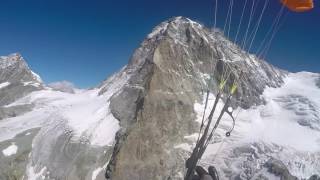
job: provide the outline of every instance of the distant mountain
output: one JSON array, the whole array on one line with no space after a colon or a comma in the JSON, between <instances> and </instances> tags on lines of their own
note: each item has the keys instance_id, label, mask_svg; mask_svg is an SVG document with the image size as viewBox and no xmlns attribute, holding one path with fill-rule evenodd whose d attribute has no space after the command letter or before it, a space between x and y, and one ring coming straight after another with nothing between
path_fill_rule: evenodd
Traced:
<instances>
[{"instance_id":1,"label":"distant mountain","mask_svg":"<svg viewBox=\"0 0 320 180\"><path fill-rule=\"evenodd\" d=\"M42 89L42 81L40 77L30 69L23 58L19 53L15 53L8 56L1 56L0 59L0 105L4 105L8 104L29 93L36 90Z\"/></svg>"},{"instance_id":2,"label":"distant mountain","mask_svg":"<svg viewBox=\"0 0 320 180\"><path fill-rule=\"evenodd\" d=\"M1 56L0 59L0 119L16 116L25 112L29 110L33 105L26 105L14 107L5 107L5 105L9 104L22 97L23 97L31 92L43 89L42 79L36 73L32 72L21 55L17 53L6 56Z\"/></svg>"},{"instance_id":3,"label":"distant mountain","mask_svg":"<svg viewBox=\"0 0 320 180\"><path fill-rule=\"evenodd\" d=\"M0 56L0 70L1 68L0 76L0 82L6 81L11 82L27 82L31 81L40 83L42 82L41 78L37 74L30 70L30 69L23 58L19 53L13 53L15 54L11 54L8 56Z\"/></svg>"},{"instance_id":4,"label":"distant mountain","mask_svg":"<svg viewBox=\"0 0 320 180\"><path fill-rule=\"evenodd\" d=\"M15 81L18 85L12 88L24 93L4 102L0 107L15 110L19 107L29 107L12 115L5 114L0 122L0 179L48 179L101 180L107 177L114 180L184 179L185 170L185 161L189 156L197 139L207 90L210 91L208 110L212 107L221 81L226 81L223 98L218 105L218 110L222 109L233 82L237 83L238 90L232 98L230 107L236 116L236 126L230 138L225 138L225 133L231 126L231 120L225 115L200 164L204 166L215 165L219 172L220 179L279 179L283 180L317 178L316 174L320 174L320 74L306 72L292 73L279 69L258 58L254 55L249 54L227 39L217 30L210 30L202 25L184 17L176 17L160 24L150 33L135 52L127 65L118 72L103 82L98 87L88 90L77 90L71 93L43 85L22 60L17 61L15 72L9 70L9 57L0 59L0 65L7 73L0 73L2 88L7 90ZM0 99L8 94L13 97L16 92L5 92L0 89ZM25 90L23 85L35 87L32 91ZM17 59L23 59L18 55L11 55ZM216 112L214 119L218 116Z\"/></svg>"}]
</instances>

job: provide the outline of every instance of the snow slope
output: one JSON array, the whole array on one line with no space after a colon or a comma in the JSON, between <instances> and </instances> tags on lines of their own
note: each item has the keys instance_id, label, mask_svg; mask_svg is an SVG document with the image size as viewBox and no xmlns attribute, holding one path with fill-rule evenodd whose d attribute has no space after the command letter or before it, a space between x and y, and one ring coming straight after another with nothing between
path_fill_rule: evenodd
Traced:
<instances>
[{"instance_id":1,"label":"snow slope","mask_svg":"<svg viewBox=\"0 0 320 180\"><path fill-rule=\"evenodd\" d=\"M87 134L91 137L81 137L84 138L88 138L92 145L98 145L103 146L112 144L115 134L119 128L118 122L110 113L108 109L108 103L107 101L108 97L102 96L98 96L99 89L83 91L73 94L55 91L49 89L47 90L37 91L7 106L7 107L28 104L35 104L34 110L23 115L5 120L0 123L0 128L6 130L2 135L0 135L2 141L13 137L29 128L41 127L47 120L50 116L58 114L66 119L68 125L74 133L73 140L79 140L81 136ZM20 122L22 126L17 126L16 122ZM99 129L104 129L103 131L99 131Z\"/></svg>"},{"instance_id":2,"label":"snow slope","mask_svg":"<svg viewBox=\"0 0 320 180\"><path fill-rule=\"evenodd\" d=\"M118 92L127 81L128 78L124 72L120 77L114 76L112 81L106 81L101 87L88 90L75 89L73 93L58 91L50 87L46 87L42 90L34 91L10 104L3 106L3 108L14 108L28 106L33 108L28 112L0 120L0 143L3 143L3 147L0 146L0 150L5 157L15 158L26 152L30 151L29 157L25 169L16 169L20 172L23 171L28 179L51 178L51 175L59 179L68 178L78 176L78 180L82 178L82 174L90 174L94 179L101 178L109 158L115 140L115 136L120 127L118 120L114 118L110 111L109 106L111 97ZM19 138L24 138L32 141L32 149L27 149L27 151L17 153L17 147L27 147ZM74 170L67 170L79 167L79 173ZM0 84L5 87L7 83ZM1 174L0 178L5 174ZM85 158L88 162L84 161Z\"/></svg>"},{"instance_id":3,"label":"snow slope","mask_svg":"<svg viewBox=\"0 0 320 180\"><path fill-rule=\"evenodd\" d=\"M215 164L223 173L224 177L231 177L226 173L226 169L242 174L249 169L258 172L263 173L266 177L270 176L263 167L262 164L272 157L281 160L288 168L291 174L300 178L308 178L314 174L320 174L320 133L319 129L320 119L320 88L316 86L316 82L319 78L319 74L304 72L290 74L285 78L285 82L283 86L279 88L273 88L267 87L262 95L266 102L265 104L245 110L239 108L234 111L234 115L238 114L235 128L230 138L225 138L224 134L230 128L232 120L228 117L224 116L214 140L209 146L202 160L203 165ZM204 103L196 103L194 107L198 115L197 121L200 123L203 112ZM210 94L209 109L213 106L215 96ZM223 104L221 101L218 106L218 113L222 108ZM250 156L251 160L247 160L245 154ZM216 112L214 119L219 115ZM196 134L190 137L198 137ZM224 161L229 158L229 162ZM190 147L185 149L191 150ZM207 111L206 115L210 114Z\"/></svg>"},{"instance_id":4,"label":"snow slope","mask_svg":"<svg viewBox=\"0 0 320 180\"><path fill-rule=\"evenodd\" d=\"M262 140L266 142L273 143L293 148L297 150L311 152L320 152L320 132L318 128L312 128L320 126L320 89L315 84L318 75L305 72L301 72L303 73L291 74L285 79L285 84L280 88L266 88L263 94L264 99L268 102L263 106L257 107L257 109L248 111L241 114L239 119L250 119L250 125L244 126L244 131L248 131L247 135L245 140ZM301 118L305 120L305 124L300 123Z\"/></svg>"}]
</instances>

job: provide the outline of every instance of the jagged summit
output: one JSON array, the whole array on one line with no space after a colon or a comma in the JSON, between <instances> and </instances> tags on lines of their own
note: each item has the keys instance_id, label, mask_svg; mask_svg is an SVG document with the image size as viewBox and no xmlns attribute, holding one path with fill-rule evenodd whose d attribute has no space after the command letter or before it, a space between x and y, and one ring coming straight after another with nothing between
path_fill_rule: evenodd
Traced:
<instances>
[{"instance_id":1,"label":"jagged summit","mask_svg":"<svg viewBox=\"0 0 320 180\"><path fill-rule=\"evenodd\" d=\"M3 69L13 66L19 63L20 63L24 66L27 66L20 53L13 53L7 56L0 56L0 68Z\"/></svg>"},{"instance_id":2,"label":"jagged summit","mask_svg":"<svg viewBox=\"0 0 320 180\"><path fill-rule=\"evenodd\" d=\"M0 105L4 105L12 102L34 91L38 90L43 89L43 84L40 76L33 72L29 67L24 59L20 53L14 53L7 56L0 56L0 87L1 85L0 92Z\"/></svg>"},{"instance_id":3,"label":"jagged summit","mask_svg":"<svg viewBox=\"0 0 320 180\"><path fill-rule=\"evenodd\" d=\"M254 104L258 104L263 101L259 97L265 86L276 87L280 85L286 72L275 67L242 50L235 44L227 39L220 31L216 30L212 31L204 26L196 22L184 17L175 17L161 23L153 29L153 30L141 44L141 47L136 50L124 71L127 74L134 72L148 62L156 64L154 66L161 68L156 61L155 55L161 46L165 43L168 50L172 51L166 62L173 65L185 65L190 63L187 68L193 70L186 73L193 76L200 81L207 83L200 86L207 86L211 75L214 78L214 83L218 83L221 79L222 74L227 71L231 73L231 77L229 83L230 85L232 80L243 72L240 81L241 86L238 96L244 97L242 105L245 107L249 107ZM252 86L256 88L248 88ZM214 71L215 75L212 75Z\"/></svg>"},{"instance_id":4,"label":"jagged summit","mask_svg":"<svg viewBox=\"0 0 320 180\"><path fill-rule=\"evenodd\" d=\"M202 40L210 44L215 43L219 43L222 49L227 48L225 49L231 50L235 53L241 56L251 56L252 58L256 58L254 54L249 54L245 51L241 50L239 46L231 41L226 37L225 37L223 33L220 29L216 28L216 29L211 28L211 29L201 24L186 17L178 16L179 17L174 17L168 20L161 23L153 29L151 33L147 37L147 39L160 39L167 36L172 38L176 40L176 43L181 43L181 45L186 45L186 41L189 41L192 37L188 36L193 34L191 33L195 33L199 36L201 36ZM235 60L244 60L244 58L239 58ZM186 33L185 35L181 36L181 33Z\"/></svg>"},{"instance_id":5,"label":"jagged summit","mask_svg":"<svg viewBox=\"0 0 320 180\"><path fill-rule=\"evenodd\" d=\"M0 82L6 82L4 81L15 82L27 82L31 81L39 83L42 83L40 76L33 72L29 67L24 59L20 53L14 53L7 56L0 56L0 70L1 68L0 75Z\"/></svg>"}]
</instances>

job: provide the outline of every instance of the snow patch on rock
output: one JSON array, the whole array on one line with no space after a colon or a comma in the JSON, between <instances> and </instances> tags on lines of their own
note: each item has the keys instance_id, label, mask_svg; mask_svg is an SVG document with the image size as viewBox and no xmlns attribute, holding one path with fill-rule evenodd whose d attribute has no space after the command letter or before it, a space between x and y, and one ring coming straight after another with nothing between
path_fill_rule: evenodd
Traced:
<instances>
[{"instance_id":1,"label":"snow patch on rock","mask_svg":"<svg viewBox=\"0 0 320 180\"><path fill-rule=\"evenodd\" d=\"M99 174L105 170L109 162L109 161L101 167L96 168L92 173L92 178L90 179L95 180L96 180Z\"/></svg>"},{"instance_id":2,"label":"snow patch on rock","mask_svg":"<svg viewBox=\"0 0 320 180\"><path fill-rule=\"evenodd\" d=\"M2 82L4 83L0 83L0 89L6 87L10 85L10 82Z\"/></svg>"},{"instance_id":3,"label":"snow patch on rock","mask_svg":"<svg viewBox=\"0 0 320 180\"><path fill-rule=\"evenodd\" d=\"M18 150L18 146L16 145L14 144L16 143L12 143L11 145L6 148L2 150L3 155L6 156L10 156L16 154Z\"/></svg>"},{"instance_id":4,"label":"snow patch on rock","mask_svg":"<svg viewBox=\"0 0 320 180\"><path fill-rule=\"evenodd\" d=\"M40 87L41 84L37 82L31 81L26 81L28 82L23 82L24 87L25 86L29 86Z\"/></svg>"},{"instance_id":5,"label":"snow patch on rock","mask_svg":"<svg viewBox=\"0 0 320 180\"><path fill-rule=\"evenodd\" d=\"M36 73L32 71L31 72L32 74L36 80L40 83L42 83L43 82L40 76Z\"/></svg>"}]
</instances>

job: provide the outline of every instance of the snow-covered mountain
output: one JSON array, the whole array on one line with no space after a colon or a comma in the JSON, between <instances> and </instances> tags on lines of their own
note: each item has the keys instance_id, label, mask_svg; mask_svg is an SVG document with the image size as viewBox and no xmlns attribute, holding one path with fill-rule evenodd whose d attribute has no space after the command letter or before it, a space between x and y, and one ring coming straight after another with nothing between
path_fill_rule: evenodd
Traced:
<instances>
[{"instance_id":1,"label":"snow-covered mountain","mask_svg":"<svg viewBox=\"0 0 320 180\"><path fill-rule=\"evenodd\" d=\"M18 115L32 108L31 105L27 105L12 107L7 107L4 105L7 105L22 97L23 97L31 92L39 90L43 88L42 81L40 77L30 69L20 54L16 53L8 56L1 56L0 59L0 120L6 118Z\"/></svg>"},{"instance_id":2,"label":"snow-covered mountain","mask_svg":"<svg viewBox=\"0 0 320 180\"><path fill-rule=\"evenodd\" d=\"M30 70L28 66L21 55L17 53L6 56L0 56L0 92L1 96L0 97L0 105L5 105L10 103L16 100L33 91L38 90L42 88L42 82L41 78L37 74Z\"/></svg>"},{"instance_id":3,"label":"snow-covered mountain","mask_svg":"<svg viewBox=\"0 0 320 180\"><path fill-rule=\"evenodd\" d=\"M204 107L206 91L210 89L209 109L212 105L221 79L227 79L225 93L229 93L232 82L236 80L238 84L238 90L232 101L231 105L237 115L236 127L230 138L225 138L224 134L231 124L229 117L224 117L215 137L209 146L200 163L204 166L216 165L221 179L305 179L320 173L320 74L304 72L292 73L281 70L243 51L227 39L217 30L210 30L188 18L178 17L161 23L147 37L133 55L128 65L96 87L88 90L63 91L43 85L39 77L30 70L20 55L16 54L0 58L0 179L10 179L103 180L106 176L114 180L183 179L185 172L184 165L195 143ZM224 102L220 101L218 108L222 108Z\"/></svg>"}]
</instances>

